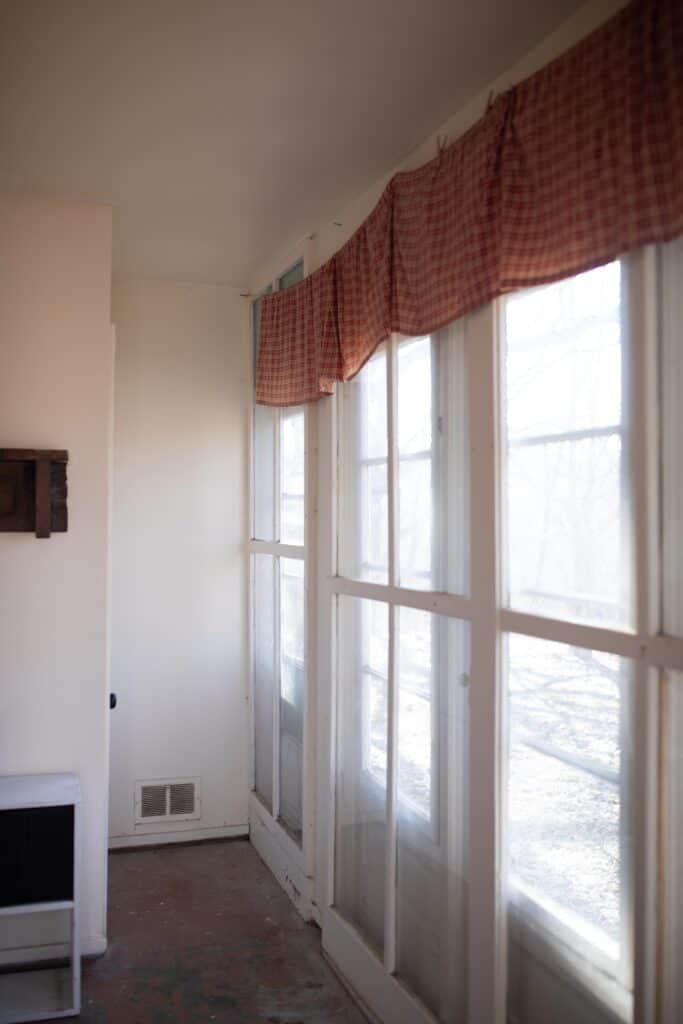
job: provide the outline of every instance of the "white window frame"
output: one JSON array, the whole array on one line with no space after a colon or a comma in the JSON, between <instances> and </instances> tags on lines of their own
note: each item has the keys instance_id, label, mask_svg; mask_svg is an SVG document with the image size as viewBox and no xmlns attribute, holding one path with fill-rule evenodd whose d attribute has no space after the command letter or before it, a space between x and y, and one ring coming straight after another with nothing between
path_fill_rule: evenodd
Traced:
<instances>
[{"instance_id":1,"label":"white window frame","mask_svg":"<svg viewBox=\"0 0 683 1024\"><path fill-rule=\"evenodd\" d=\"M446 523L444 487L448 465L448 455L442 429L445 398L447 393L441 372L442 348L436 336L419 336L414 339L395 336L386 347L387 371L390 357L395 361L394 378L398 384L398 351L401 345L424 338L430 342L432 365L432 442L430 447L407 455L401 455L396 447L396 469L400 472L401 464L417 460L430 461L433 486L440 493L435 493L432 528L431 573L434 579L437 572L440 542L445 537ZM428 814L406 795L398 792L402 815L408 814L415 825L430 835L433 842L438 843L439 788L438 784L441 741L439 723L439 709L442 697L439 681L442 670L440 652L442 641L438 621L432 622L432 653L431 698L419 697L430 703L431 717L431 761L430 808ZM369 466L382 465L388 467L390 457L388 448L386 456L368 456L360 449L354 454L354 465L359 483L356 505L360 510L366 504L367 479L363 471ZM363 759L362 768L366 776L377 789L377 801L384 799L384 780L378 778L370 765L371 740L368 721L365 716L361 722ZM358 672L364 677L366 672L380 678L388 685L388 678L360 658ZM360 571L379 569L388 573L388 567L375 565L361 557L359 564ZM358 438L364 437L366 408L364 403L360 407ZM396 549L396 579L401 573ZM396 519L400 519L398 502L395 507ZM428 589L424 593L434 592ZM398 491L398 474L396 485Z\"/></svg>"},{"instance_id":2,"label":"white window frame","mask_svg":"<svg viewBox=\"0 0 683 1024\"><path fill-rule=\"evenodd\" d=\"M469 771L469 900L476 912L468 915L469 1021L473 1024L504 1024L507 982L507 910L505 901L503 824L505 820L504 750L503 635L515 633L613 654L633 662L633 682L631 748L632 880L632 890L626 913L631 955L627 973L632 983L632 1017L634 1024L654 1024L656 983L657 763L659 680L664 668L683 669L683 639L662 635L659 626L658 444L657 355L659 309L655 249L648 248L628 257L628 314L631 333L630 456L632 473L635 617L632 631L600 627L520 612L506 607L503 600L501 494L503 466L500 420L500 321L503 300L489 304L467 319L470 511L470 595L408 590L397 585L396 374L395 339L389 343L388 375L389 483L389 584L383 585L341 577L337 570L337 424L336 399L329 402L321 421L319 581L324 612L318 620L319 649L333 684L321 697L320 737L325 751L318 763L322 775L319 842L326 869L320 883L324 940L331 955L371 1005L383 977L389 994L378 994L374 1009L379 1013L399 998L389 983L395 968L397 771L395 651L397 606L419 608L470 622L471 657ZM385 949L381 967L371 957L359 967L358 949L364 942L334 911L334 840L336 664L335 604L339 594L378 600L389 605L389 717L385 918ZM546 937L538 945L548 945L544 955L618 1016L630 1009L613 982ZM428 1021L430 1016L412 999L409 1020Z\"/></svg>"},{"instance_id":3,"label":"white window frame","mask_svg":"<svg viewBox=\"0 0 683 1024\"><path fill-rule=\"evenodd\" d=\"M507 895L523 941L529 933L538 933L540 942L550 941L558 958L572 964L574 973L583 974L595 988L593 965L604 977L599 986L610 1002L624 1015L629 1010L620 989L631 990L633 966L630 951L631 944L633 876L630 853L632 841L630 822L622 813L620 820L619 863L621 900L619 954L615 961L591 928L579 921L573 922L571 912L544 899L542 893L534 893L510 872L508 876ZM631 448L631 422L633 413L632 372L635 340L631 322L631 280L634 274L634 262L627 258L620 261L622 305L621 330L622 409L620 422L600 427L527 436L522 440L505 438L506 428L504 352L500 352L501 464L499 471L501 498L504 490L506 445L508 449L604 437L619 437L621 441L621 484L622 522L632 523L633 489L635 485L635 466ZM607 777L619 789L621 810L629 808L633 782L631 766L627 757L633 720L633 696L635 680L630 664L621 662L620 749L624 752L620 773L610 773L566 751L544 750L547 755L593 777ZM503 544L501 553L502 607L510 607L505 599L510 592L508 578L509 566ZM500 345L504 346L504 300L498 303ZM501 499L501 540L506 537L508 510ZM634 538L627 535L622 539L634 562ZM630 632L634 613L632 608L630 618L617 632ZM569 594L550 594L562 601L572 598ZM539 956L539 944L531 940L535 955ZM635 591L635 580L631 580L630 598ZM532 618L549 618L532 614Z\"/></svg>"},{"instance_id":4,"label":"white window frame","mask_svg":"<svg viewBox=\"0 0 683 1024\"><path fill-rule=\"evenodd\" d=\"M309 406L303 406L305 479L304 500L304 543L299 545L259 539L255 535L254 417L256 405L252 386L250 445L250 527L247 547L249 562L249 625L250 758L249 763L251 840L284 886L289 881L288 891L305 920L318 917L313 898L313 880L315 861L315 780L311 765L316 749L314 676L315 630L311 626L315 616L316 582L312 577L309 551L315 543L315 438L316 422L314 412ZM301 561L304 565L304 659L299 668L303 668L302 826L300 843L280 816L281 701L281 668L283 657L280 635L281 611L281 562L282 558ZM273 790L272 807L266 807L255 788L255 762L256 724L254 714L254 596L253 555L270 555L274 560L275 677L273 681ZM310 251L304 246L274 279L250 299L250 340L254 346L254 306L257 299L280 290L281 279L301 264L304 278L310 271ZM274 537L280 537L281 477L280 443L282 418L294 413L293 409L276 409L273 497Z\"/></svg>"}]
</instances>

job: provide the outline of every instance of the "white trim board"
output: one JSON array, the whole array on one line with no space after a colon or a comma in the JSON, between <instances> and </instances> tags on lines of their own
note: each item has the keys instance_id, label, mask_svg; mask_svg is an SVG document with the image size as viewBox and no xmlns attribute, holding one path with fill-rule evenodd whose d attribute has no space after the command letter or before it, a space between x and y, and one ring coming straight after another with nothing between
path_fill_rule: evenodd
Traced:
<instances>
[{"instance_id":1,"label":"white trim board","mask_svg":"<svg viewBox=\"0 0 683 1024\"><path fill-rule=\"evenodd\" d=\"M256 797L252 794L250 800L250 839L257 853L280 884L301 916L306 921L319 921L318 909L313 902L313 879L306 876L301 868L294 863L288 845L292 842L277 825L269 823L266 815L260 807Z\"/></svg>"},{"instance_id":2,"label":"white trim board","mask_svg":"<svg viewBox=\"0 0 683 1024\"><path fill-rule=\"evenodd\" d=\"M249 837L249 824L241 824L232 826L198 829L189 829L170 831L139 832L134 835L124 836L112 836L109 840L109 850L190 842L215 839Z\"/></svg>"}]
</instances>

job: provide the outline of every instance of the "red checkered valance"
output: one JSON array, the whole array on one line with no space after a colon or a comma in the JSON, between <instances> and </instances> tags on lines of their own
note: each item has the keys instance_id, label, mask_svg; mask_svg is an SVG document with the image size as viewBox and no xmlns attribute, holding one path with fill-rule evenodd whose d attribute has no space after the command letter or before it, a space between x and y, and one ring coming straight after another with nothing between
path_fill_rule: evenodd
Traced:
<instances>
[{"instance_id":1,"label":"red checkered valance","mask_svg":"<svg viewBox=\"0 0 683 1024\"><path fill-rule=\"evenodd\" d=\"M339 252L300 284L263 299L255 397L260 404L280 406L302 404L332 393L336 381L351 379L390 332L414 335L430 333L509 290L550 282L589 269L645 244L669 240L683 233L683 3L679 0L636 0L562 56L498 98L479 122L426 166L394 175L374 210Z\"/></svg>"}]
</instances>

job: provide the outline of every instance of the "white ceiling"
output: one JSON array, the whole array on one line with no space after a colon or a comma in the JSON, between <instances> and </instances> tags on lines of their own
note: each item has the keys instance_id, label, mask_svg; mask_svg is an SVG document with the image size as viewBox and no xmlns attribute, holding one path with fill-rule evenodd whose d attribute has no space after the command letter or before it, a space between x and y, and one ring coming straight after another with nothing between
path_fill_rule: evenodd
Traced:
<instances>
[{"instance_id":1,"label":"white ceiling","mask_svg":"<svg viewBox=\"0 0 683 1024\"><path fill-rule=\"evenodd\" d=\"M115 267L128 272L242 285L261 262L314 227L385 172L493 78L510 66L579 5L576 0L199 0L0 0L0 186L113 204L115 211Z\"/></svg>"}]
</instances>

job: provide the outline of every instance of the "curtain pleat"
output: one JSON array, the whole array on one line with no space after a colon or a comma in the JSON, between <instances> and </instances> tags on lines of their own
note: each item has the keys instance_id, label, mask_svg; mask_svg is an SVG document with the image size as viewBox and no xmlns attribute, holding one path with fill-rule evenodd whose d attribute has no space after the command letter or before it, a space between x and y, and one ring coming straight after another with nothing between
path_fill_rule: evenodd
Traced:
<instances>
[{"instance_id":1,"label":"curtain pleat","mask_svg":"<svg viewBox=\"0 0 683 1024\"><path fill-rule=\"evenodd\" d=\"M607 262L630 250L683 235L683 4L678 0L637 0L565 54L498 98L479 122L432 161L417 170L395 174L371 214L338 253L301 284L263 299L256 387L257 403L280 406L310 402L332 392L335 382L352 378L392 330L408 335L429 334L508 291L555 281Z\"/></svg>"}]
</instances>

